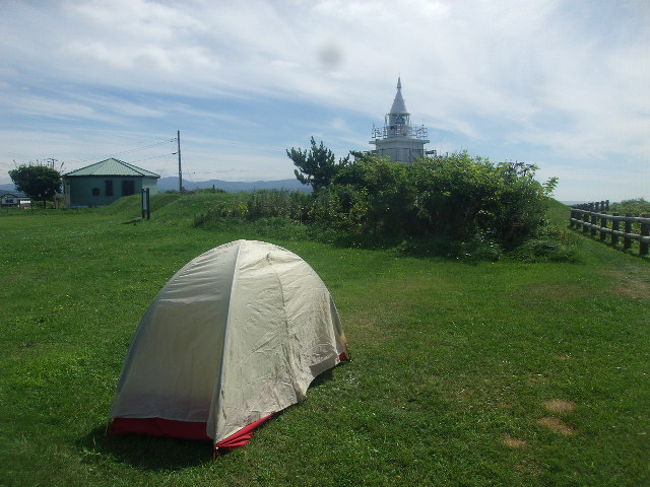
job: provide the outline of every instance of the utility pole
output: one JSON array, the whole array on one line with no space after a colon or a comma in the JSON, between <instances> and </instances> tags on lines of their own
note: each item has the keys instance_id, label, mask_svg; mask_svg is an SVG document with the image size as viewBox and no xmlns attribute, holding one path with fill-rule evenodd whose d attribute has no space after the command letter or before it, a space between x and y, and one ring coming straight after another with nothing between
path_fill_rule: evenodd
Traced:
<instances>
[{"instance_id":1,"label":"utility pole","mask_svg":"<svg viewBox=\"0 0 650 487\"><path fill-rule=\"evenodd\" d=\"M180 137L180 132L181 131L177 130L177 143L178 165L179 187L179 193L182 193L183 189L182 182L182 175L181 158Z\"/></svg>"}]
</instances>

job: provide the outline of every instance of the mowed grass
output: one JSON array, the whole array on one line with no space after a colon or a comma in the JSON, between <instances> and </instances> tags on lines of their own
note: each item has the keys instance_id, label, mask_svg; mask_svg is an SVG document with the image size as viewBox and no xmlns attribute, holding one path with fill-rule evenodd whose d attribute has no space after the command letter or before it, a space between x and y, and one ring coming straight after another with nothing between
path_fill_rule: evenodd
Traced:
<instances>
[{"instance_id":1,"label":"mowed grass","mask_svg":"<svg viewBox=\"0 0 650 487\"><path fill-rule=\"evenodd\" d=\"M192 217L206 207L236 195L162 195L154 199L152 221L123 225L138 214L138 201L133 198L101 210L11 212L0 215L0 330L0 485L169 486L394 486L638 486L650 483L650 263L582 237L582 263L525 263L509 261L472 264L446 260L403 257L389 251L336 248L247 223L226 225L210 230L191 228ZM212 460L210 443L143 437L106 437L111 399L134 331L149 302L176 270L203 251L237 238L258 238L260 234L305 258L323 278L338 305L354 359L316 380L303 404L293 406L261 428L246 447ZM568 219L568 209L555 204L552 216L562 223Z\"/></svg>"}]
</instances>

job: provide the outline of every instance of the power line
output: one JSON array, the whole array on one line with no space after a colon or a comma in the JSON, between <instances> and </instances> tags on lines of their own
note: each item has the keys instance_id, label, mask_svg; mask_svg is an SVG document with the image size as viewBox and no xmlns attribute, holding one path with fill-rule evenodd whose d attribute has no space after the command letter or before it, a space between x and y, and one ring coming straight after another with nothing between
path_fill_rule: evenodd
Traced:
<instances>
[{"instance_id":1,"label":"power line","mask_svg":"<svg viewBox=\"0 0 650 487\"><path fill-rule=\"evenodd\" d=\"M130 163L138 162L143 161L160 158L170 156L168 155L173 155L176 153L164 153L166 154L162 154L154 156L144 158L136 160L130 161Z\"/></svg>"},{"instance_id":2,"label":"power line","mask_svg":"<svg viewBox=\"0 0 650 487\"><path fill-rule=\"evenodd\" d=\"M121 151L117 152L113 152L106 154L102 156L96 156L96 158L100 158L102 159L112 157L118 155L125 154L151 148L168 143L173 142L177 139L173 138L166 138L155 143L139 146ZM77 161L85 161L90 158L82 158Z\"/></svg>"},{"instance_id":3,"label":"power line","mask_svg":"<svg viewBox=\"0 0 650 487\"><path fill-rule=\"evenodd\" d=\"M159 139L159 141L154 143L144 145L135 147L121 151L116 152L112 152L103 156L96 156L102 159L108 158L119 155L132 153L143 150L152 148L177 141L176 136L171 138ZM166 157L176 153L166 153L130 161L131 163ZM83 158L81 159L74 159L77 161L87 161L89 158ZM66 161L70 162L70 158Z\"/></svg>"},{"instance_id":4,"label":"power line","mask_svg":"<svg viewBox=\"0 0 650 487\"><path fill-rule=\"evenodd\" d=\"M177 139L173 138L171 139L166 139L162 141L155 143L126 150L112 153L114 155L116 155L128 153L137 151L158 146L164 144L168 143L173 142Z\"/></svg>"}]
</instances>

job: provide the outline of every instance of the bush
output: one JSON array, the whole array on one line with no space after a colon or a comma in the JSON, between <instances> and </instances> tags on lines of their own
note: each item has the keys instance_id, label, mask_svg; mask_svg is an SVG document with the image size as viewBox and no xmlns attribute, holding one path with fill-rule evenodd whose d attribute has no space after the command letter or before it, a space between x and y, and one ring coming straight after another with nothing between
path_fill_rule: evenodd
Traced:
<instances>
[{"instance_id":1,"label":"bush","mask_svg":"<svg viewBox=\"0 0 650 487\"><path fill-rule=\"evenodd\" d=\"M193 222L193 226L197 227L223 219L241 219L246 217L247 213L247 208L246 203L242 202L238 204L234 204L230 202L220 202L217 204L210 207L204 212L195 216Z\"/></svg>"},{"instance_id":2,"label":"bush","mask_svg":"<svg viewBox=\"0 0 650 487\"><path fill-rule=\"evenodd\" d=\"M536 167L526 163L500 163L495 165L486 159L473 158L465 152L441 158L417 161L410 169L410 175L416 190L415 205L418 211L418 217L425 227L427 233L446 236L455 241L467 241L479 234L498 243L506 249L511 249L537 234L545 225L544 217L548 192L552 190L555 181L549 181L547 188L534 179Z\"/></svg>"},{"instance_id":3,"label":"bush","mask_svg":"<svg viewBox=\"0 0 650 487\"><path fill-rule=\"evenodd\" d=\"M477 261L497 261L501 259L503 252L499 245L492 241L484 239L482 236L478 235L467 241L456 241L441 237L432 236L428 237L410 238L402 241L399 245L395 246L393 250L401 254L420 256L442 256L459 260L472 262Z\"/></svg>"},{"instance_id":4,"label":"bush","mask_svg":"<svg viewBox=\"0 0 650 487\"><path fill-rule=\"evenodd\" d=\"M363 188L358 189L351 185L334 185L320 191L312 197L308 211L308 221L337 231L341 230L355 234L362 232L368 213L368 191Z\"/></svg>"},{"instance_id":5,"label":"bush","mask_svg":"<svg viewBox=\"0 0 650 487\"><path fill-rule=\"evenodd\" d=\"M545 218L548 196L557 181L552 178L545 186L534 179L536 166L523 163L493 163L486 159L469 156L466 151L439 158L423 158L409 165L390 161L372 154L355 154L357 160L338 167L330 184L311 194L274 190L263 190L252 193L246 202L234 207L222 204L197 217L195 225L221 218L235 217L251 221L280 218L300 223L310 223L312 238L354 245L375 246L395 246L401 252L444 255L465 259L498 260L502 254L531 241L520 253L522 259L561 258L564 247L551 241L559 236L542 233L547 225Z\"/></svg>"},{"instance_id":6,"label":"bush","mask_svg":"<svg viewBox=\"0 0 650 487\"><path fill-rule=\"evenodd\" d=\"M623 200L623 201L614 203L610 205L610 212L617 212L623 215L630 213L637 216L644 214L650 214L650 203L643 198L635 198L637 199Z\"/></svg>"},{"instance_id":7,"label":"bush","mask_svg":"<svg viewBox=\"0 0 650 487\"><path fill-rule=\"evenodd\" d=\"M512 259L528 262L579 262L582 260L581 251L583 240L574 232L566 228L549 227L537 238L531 239L525 242L513 251L510 255Z\"/></svg>"},{"instance_id":8,"label":"bush","mask_svg":"<svg viewBox=\"0 0 650 487\"><path fill-rule=\"evenodd\" d=\"M313 216L314 221L325 224L332 223L334 213L339 220L346 221L340 214L342 210L330 199L345 186L347 192L362 191L367 198L366 218L355 222L355 229L388 240L425 237L456 242L474 242L491 241L506 249L513 249L528 239L537 236L546 223L544 216L546 209L547 194L551 191L556 181L551 179L545 187L534 179L536 167L526 163L506 163L494 164L486 159L472 157L464 152L434 159L424 158L409 166L371 155L360 155L356 162L340 170L337 174L327 196L329 205L326 212L316 212Z\"/></svg>"},{"instance_id":9,"label":"bush","mask_svg":"<svg viewBox=\"0 0 650 487\"><path fill-rule=\"evenodd\" d=\"M611 204L610 209L608 213L612 213L616 212L622 215L629 215L640 216L646 214L650 214L650 203L643 198L637 198L635 199L625 200ZM631 224L631 232L639 234L641 231L641 224L636 222ZM639 244L635 241L632 248L636 249Z\"/></svg>"},{"instance_id":10,"label":"bush","mask_svg":"<svg viewBox=\"0 0 650 487\"><path fill-rule=\"evenodd\" d=\"M419 231L414 203L415 199L415 189L410 181L408 168L404 164L392 162L372 154L368 154L361 157L354 163L340 170L335 178L333 187L344 185L357 190L367 197L367 206L364 219L359 226L366 232L379 237L394 238L407 236Z\"/></svg>"},{"instance_id":11,"label":"bush","mask_svg":"<svg viewBox=\"0 0 650 487\"><path fill-rule=\"evenodd\" d=\"M416 192L415 204L418 219L426 234L442 236L454 241L466 241L479 232L482 221L484 227L491 215L492 205L490 200L496 197L495 180L491 165L481 160L474 160L465 152L442 158L420 160L410 167L409 175Z\"/></svg>"},{"instance_id":12,"label":"bush","mask_svg":"<svg viewBox=\"0 0 650 487\"><path fill-rule=\"evenodd\" d=\"M212 194L221 193L219 194L227 193L227 191L223 189L219 188L217 188L213 185L212 187L206 188L201 188L184 192L187 194L197 194L208 193Z\"/></svg>"},{"instance_id":13,"label":"bush","mask_svg":"<svg viewBox=\"0 0 650 487\"><path fill-rule=\"evenodd\" d=\"M302 222L306 220L308 210L311 200L311 195L295 191L277 190L272 190L263 190L252 192L246 203L247 209L245 217L250 220L256 220L260 218L265 218L282 217Z\"/></svg>"}]
</instances>

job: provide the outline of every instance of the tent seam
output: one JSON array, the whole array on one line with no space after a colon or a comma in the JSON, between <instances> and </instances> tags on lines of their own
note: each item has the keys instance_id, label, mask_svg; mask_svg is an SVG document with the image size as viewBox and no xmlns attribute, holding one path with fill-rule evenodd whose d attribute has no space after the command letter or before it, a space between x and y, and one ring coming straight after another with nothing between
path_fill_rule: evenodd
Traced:
<instances>
[{"instance_id":1,"label":"tent seam","mask_svg":"<svg viewBox=\"0 0 650 487\"><path fill-rule=\"evenodd\" d=\"M231 302L233 297L233 293L238 275L240 254L245 241L240 241L235 260L233 274L229 295L227 302L228 309L226 315L226 320L224 330L223 341L221 353L220 370L218 380L215 385L215 390L213 391L212 400L210 405L211 411L214 415L214 411L215 395L217 399L217 404L220 404L220 392L223 379L229 324L230 320ZM213 440L214 445L216 445L218 441L216 431L218 418L215 413L214 426L215 433Z\"/></svg>"},{"instance_id":2,"label":"tent seam","mask_svg":"<svg viewBox=\"0 0 650 487\"><path fill-rule=\"evenodd\" d=\"M266 255L266 259L277 281L279 287L282 300L282 309L284 316L286 342L288 347L293 347L290 337L289 324L290 326L289 318L287 313L284 287L275 266L272 261L270 252ZM287 350L287 361L291 371L291 376L294 392L299 403L303 398L299 392L293 371L295 368L295 364L293 361L292 349Z\"/></svg>"}]
</instances>

